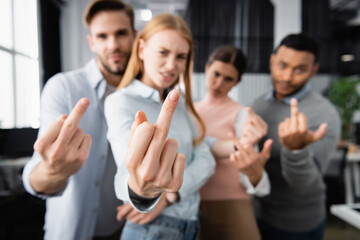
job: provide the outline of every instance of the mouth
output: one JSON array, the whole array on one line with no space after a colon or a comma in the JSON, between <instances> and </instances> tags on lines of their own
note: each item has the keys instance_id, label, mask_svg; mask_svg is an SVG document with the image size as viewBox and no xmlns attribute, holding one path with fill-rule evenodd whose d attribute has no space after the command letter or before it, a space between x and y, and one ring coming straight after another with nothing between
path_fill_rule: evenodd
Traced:
<instances>
[{"instance_id":1,"label":"mouth","mask_svg":"<svg viewBox=\"0 0 360 240\"><path fill-rule=\"evenodd\" d=\"M291 88L291 85L287 83L283 82L277 82L277 84L276 84L279 89L283 90L287 90Z\"/></svg>"},{"instance_id":2,"label":"mouth","mask_svg":"<svg viewBox=\"0 0 360 240\"><path fill-rule=\"evenodd\" d=\"M114 62L119 62L123 60L125 56L123 55L125 54L119 53L113 53L109 54L109 59Z\"/></svg>"},{"instance_id":3,"label":"mouth","mask_svg":"<svg viewBox=\"0 0 360 240\"><path fill-rule=\"evenodd\" d=\"M175 75L176 74L164 72L161 72L160 74L165 81L170 81L174 79Z\"/></svg>"}]
</instances>

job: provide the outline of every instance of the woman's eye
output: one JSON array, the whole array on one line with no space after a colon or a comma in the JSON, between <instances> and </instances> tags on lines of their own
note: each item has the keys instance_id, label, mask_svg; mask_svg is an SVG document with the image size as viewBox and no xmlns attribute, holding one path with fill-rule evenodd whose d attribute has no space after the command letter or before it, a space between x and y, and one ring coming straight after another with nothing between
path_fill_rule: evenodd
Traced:
<instances>
[{"instance_id":1,"label":"woman's eye","mask_svg":"<svg viewBox=\"0 0 360 240\"><path fill-rule=\"evenodd\" d=\"M179 54L178 59L182 60L186 60L186 56L184 55L180 55Z\"/></svg>"}]
</instances>

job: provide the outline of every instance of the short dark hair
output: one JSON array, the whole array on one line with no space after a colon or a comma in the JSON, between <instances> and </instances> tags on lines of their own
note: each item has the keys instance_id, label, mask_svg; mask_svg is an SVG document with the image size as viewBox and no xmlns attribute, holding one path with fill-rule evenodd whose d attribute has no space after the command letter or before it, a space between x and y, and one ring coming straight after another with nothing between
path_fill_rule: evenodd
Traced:
<instances>
[{"instance_id":1,"label":"short dark hair","mask_svg":"<svg viewBox=\"0 0 360 240\"><path fill-rule=\"evenodd\" d=\"M120 0L93 0L88 6L85 11L84 14L84 21L86 26L89 27L90 24L93 18L98 12L105 11L124 11L125 13L129 18L132 29L134 29L134 13L133 8L129 5L125 3Z\"/></svg>"},{"instance_id":2,"label":"short dark hair","mask_svg":"<svg viewBox=\"0 0 360 240\"><path fill-rule=\"evenodd\" d=\"M280 43L278 47L275 49L274 53L276 53L278 49L282 46L284 46L300 51L305 51L309 52L313 54L315 58L315 62L318 62L319 54L319 49L320 47L318 42L313 38L302 33L298 33L300 34L290 34L285 37Z\"/></svg>"},{"instance_id":3,"label":"short dark hair","mask_svg":"<svg viewBox=\"0 0 360 240\"><path fill-rule=\"evenodd\" d=\"M215 61L219 61L232 64L237 70L238 72L238 77L237 81L240 81L241 79L242 74L244 73L247 66L247 61L245 56L243 52L239 49L231 45L223 45L218 47L210 54L210 55L208 59L207 64L210 65Z\"/></svg>"}]
</instances>

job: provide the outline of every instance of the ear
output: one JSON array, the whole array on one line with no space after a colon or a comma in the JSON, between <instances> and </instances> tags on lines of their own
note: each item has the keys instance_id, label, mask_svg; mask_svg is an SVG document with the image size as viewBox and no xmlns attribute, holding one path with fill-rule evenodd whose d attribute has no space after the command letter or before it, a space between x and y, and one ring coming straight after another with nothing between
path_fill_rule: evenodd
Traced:
<instances>
[{"instance_id":1,"label":"ear","mask_svg":"<svg viewBox=\"0 0 360 240\"><path fill-rule=\"evenodd\" d=\"M274 63L275 65L275 62L276 54L272 53L270 57L269 66L270 70L271 68L271 67Z\"/></svg>"},{"instance_id":2,"label":"ear","mask_svg":"<svg viewBox=\"0 0 360 240\"><path fill-rule=\"evenodd\" d=\"M318 72L319 68L319 64L320 65L317 61L317 63L315 63L312 71L311 76L313 76Z\"/></svg>"},{"instance_id":3,"label":"ear","mask_svg":"<svg viewBox=\"0 0 360 240\"><path fill-rule=\"evenodd\" d=\"M89 35L88 33L87 38L89 45L90 49L94 52L95 52L93 39L92 38L90 34Z\"/></svg>"},{"instance_id":4,"label":"ear","mask_svg":"<svg viewBox=\"0 0 360 240\"><path fill-rule=\"evenodd\" d=\"M205 72L206 74L210 66L207 62L205 65Z\"/></svg>"},{"instance_id":5,"label":"ear","mask_svg":"<svg viewBox=\"0 0 360 240\"><path fill-rule=\"evenodd\" d=\"M143 60L144 51L145 45L145 41L143 39L139 39L138 50L138 56L140 60Z\"/></svg>"}]
</instances>

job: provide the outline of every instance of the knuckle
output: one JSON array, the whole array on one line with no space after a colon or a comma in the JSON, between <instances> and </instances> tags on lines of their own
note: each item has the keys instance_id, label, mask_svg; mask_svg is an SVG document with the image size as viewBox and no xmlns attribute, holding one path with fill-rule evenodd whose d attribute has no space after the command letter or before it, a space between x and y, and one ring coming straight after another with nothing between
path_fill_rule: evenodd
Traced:
<instances>
[{"instance_id":1,"label":"knuckle","mask_svg":"<svg viewBox=\"0 0 360 240\"><path fill-rule=\"evenodd\" d=\"M129 172L134 172L136 170L136 166L134 162L130 156L129 155L126 159L126 166Z\"/></svg>"},{"instance_id":2,"label":"knuckle","mask_svg":"<svg viewBox=\"0 0 360 240\"><path fill-rule=\"evenodd\" d=\"M171 177L169 176L162 176L159 181L158 183L159 187L165 188L168 187L171 183Z\"/></svg>"},{"instance_id":3,"label":"knuckle","mask_svg":"<svg viewBox=\"0 0 360 240\"><path fill-rule=\"evenodd\" d=\"M156 174L155 174L151 171L146 170L142 170L141 172L140 170L140 178L141 178L143 182L153 182L156 176Z\"/></svg>"},{"instance_id":4,"label":"knuckle","mask_svg":"<svg viewBox=\"0 0 360 240\"><path fill-rule=\"evenodd\" d=\"M40 153L43 153L45 149L45 141L41 138L39 138L34 144L34 150L35 150Z\"/></svg>"},{"instance_id":5,"label":"knuckle","mask_svg":"<svg viewBox=\"0 0 360 240\"><path fill-rule=\"evenodd\" d=\"M81 135L85 135L84 130L80 128L77 129L77 134Z\"/></svg>"},{"instance_id":6,"label":"knuckle","mask_svg":"<svg viewBox=\"0 0 360 240\"><path fill-rule=\"evenodd\" d=\"M156 127L155 134L154 132L154 137L157 138L165 140L167 137L167 132L164 130L160 128Z\"/></svg>"},{"instance_id":7,"label":"knuckle","mask_svg":"<svg viewBox=\"0 0 360 240\"><path fill-rule=\"evenodd\" d=\"M66 121L63 126L65 129L69 129L70 130L75 128L76 126L76 124L70 121Z\"/></svg>"},{"instance_id":8,"label":"knuckle","mask_svg":"<svg viewBox=\"0 0 360 240\"><path fill-rule=\"evenodd\" d=\"M56 161L58 160L60 155L60 151L57 149L53 151L51 151L51 153L49 155L49 161L52 162Z\"/></svg>"},{"instance_id":9,"label":"knuckle","mask_svg":"<svg viewBox=\"0 0 360 240\"><path fill-rule=\"evenodd\" d=\"M177 140L170 138L166 140L166 146L167 144L170 148L171 147L175 149L178 149L178 144Z\"/></svg>"}]
</instances>

